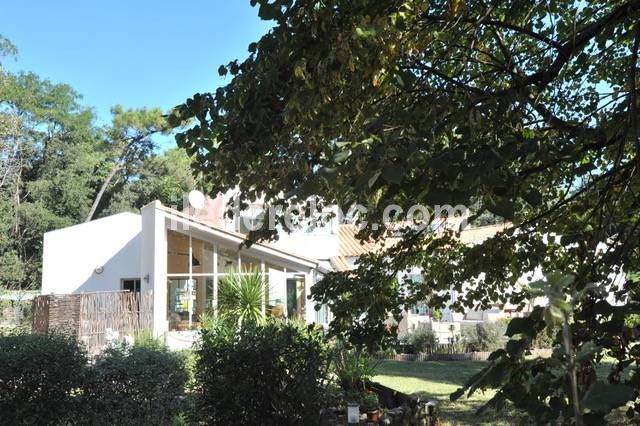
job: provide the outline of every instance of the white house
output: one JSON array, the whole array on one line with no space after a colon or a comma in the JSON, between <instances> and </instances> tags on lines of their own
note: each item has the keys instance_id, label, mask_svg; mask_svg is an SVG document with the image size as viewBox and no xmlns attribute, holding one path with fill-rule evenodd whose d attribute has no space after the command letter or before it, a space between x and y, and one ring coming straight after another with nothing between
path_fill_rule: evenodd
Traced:
<instances>
[{"instance_id":1,"label":"white house","mask_svg":"<svg viewBox=\"0 0 640 426\"><path fill-rule=\"evenodd\" d=\"M217 296L219 280L232 271L258 270L268 284L268 305L280 305L285 316L328 325L332 315L324 305L317 310L308 296L311 288L326 271L347 271L353 269L359 256L395 243L391 238L384 245L358 240L356 227L335 219L311 229L300 229L290 233L280 233L280 240L271 244L254 244L248 248L241 246L246 238L239 223L224 218L226 200L219 196L214 199L206 198L206 208L198 210L188 207L181 212L167 207L156 201L144 207L140 214L122 213L50 232L44 234L42 294L65 294L121 290L138 291L152 296L153 333L158 336L189 339L190 331L198 328L202 313L216 311L218 304ZM442 316L444 334L450 335L451 324L482 321L510 314L504 310L458 313L445 309ZM399 333L406 333L424 324L435 328L428 306L409 308L399 326ZM468 244L476 244L504 229L507 225L493 225L461 231L460 240ZM251 207L256 211L241 213L256 216L263 207L258 203ZM421 279L421 271L417 268L411 275L412 280ZM458 296L452 293L452 301Z\"/></svg>"},{"instance_id":2,"label":"white house","mask_svg":"<svg viewBox=\"0 0 640 426\"><path fill-rule=\"evenodd\" d=\"M49 232L44 235L42 294L62 294L122 290L137 291L150 294L153 301L153 331L156 336L177 334L198 328L201 313L217 309L217 293L219 280L232 271L256 270L261 272L268 283L269 305L282 304L285 315L313 322L324 319L314 309L313 302L307 299L311 287L318 279L319 270L318 261L271 245L255 243L249 248L240 246L245 240L244 235L215 224L164 206L156 200L142 209L141 214L123 213Z\"/></svg>"}]
</instances>

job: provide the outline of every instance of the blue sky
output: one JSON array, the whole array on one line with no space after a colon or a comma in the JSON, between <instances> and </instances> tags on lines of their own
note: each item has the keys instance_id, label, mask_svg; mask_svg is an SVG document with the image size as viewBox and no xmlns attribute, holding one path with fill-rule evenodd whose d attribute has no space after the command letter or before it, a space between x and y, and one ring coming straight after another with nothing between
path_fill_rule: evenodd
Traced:
<instances>
[{"instance_id":1,"label":"blue sky","mask_svg":"<svg viewBox=\"0 0 640 426\"><path fill-rule=\"evenodd\" d=\"M68 83L83 96L83 104L94 107L100 122L109 121L109 108L117 103L129 107L156 106L167 109L180 103L195 92L212 91L229 80L218 76L217 68L233 59L243 59L248 55L247 46L267 31L271 24L258 18L257 9L250 6L248 0L187 0L183 1L147 0L77 1L25 0L3 2L0 14L0 33L14 43L20 51L16 61L4 60L6 67L11 71L30 70L54 82Z\"/></svg>"}]
</instances>

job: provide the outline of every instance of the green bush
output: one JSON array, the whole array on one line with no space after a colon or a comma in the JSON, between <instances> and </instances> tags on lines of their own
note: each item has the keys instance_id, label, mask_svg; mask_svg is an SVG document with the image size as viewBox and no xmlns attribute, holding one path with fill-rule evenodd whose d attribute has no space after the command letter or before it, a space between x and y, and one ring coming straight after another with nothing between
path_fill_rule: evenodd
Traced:
<instances>
[{"instance_id":1,"label":"green bush","mask_svg":"<svg viewBox=\"0 0 640 426\"><path fill-rule=\"evenodd\" d=\"M74 419L75 404L74 395L82 385L87 362L86 354L74 338L60 335L11 334L9 335L0 335L0 410L2 424L61 424Z\"/></svg>"},{"instance_id":2,"label":"green bush","mask_svg":"<svg viewBox=\"0 0 640 426\"><path fill-rule=\"evenodd\" d=\"M355 391L357 393L365 390L366 382L372 379L375 374L375 366L373 360L367 353L358 350L345 348L341 342L337 342L331 353L333 371L335 374L341 387L347 392Z\"/></svg>"},{"instance_id":3,"label":"green bush","mask_svg":"<svg viewBox=\"0 0 640 426\"><path fill-rule=\"evenodd\" d=\"M493 351L504 347L506 341L504 336L506 329L506 325L502 322L482 322L470 327L463 327L461 331L462 333L462 340L466 346L468 351L472 352Z\"/></svg>"},{"instance_id":4,"label":"green bush","mask_svg":"<svg viewBox=\"0 0 640 426\"><path fill-rule=\"evenodd\" d=\"M438 344L438 339L433 331L424 327L420 327L415 330L403 335L400 339L401 344L405 353L420 353L427 352L430 348L434 348Z\"/></svg>"},{"instance_id":5,"label":"green bush","mask_svg":"<svg viewBox=\"0 0 640 426\"><path fill-rule=\"evenodd\" d=\"M263 305L266 303L265 296L265 289L268 287L260 271L253 270L245 273L236 272L230 273L223 278L220 282L219 291L219 313L222 318L231 322L240 324L246 321L261 323L265 320L266 316L262 309Z\"/></svg>"},{"instance_id":6,"label":"green bush","mask_svg":"<svg viewBox=\"0 0 640 426\"><path fill-rule=\"evenodd\" d=\"M221 322L201 331L202 339L197 354L196 380L197 420L212 424L317 424L322 401L324 381L327 375L328 356L321 332L318 328L296 323L270 320L263 324L245 322L238 328Z\"/></svg>"},{"instance_id":7,"label":"green bush","mask_svg":"<svg viewBox=\"0 0 640 426\"><path fill-rule=\"evenodd\" d=\"M184 390L188 377L183 358L180 354L169 351L152 340L145 340L142 345L130 346L125 345L109 348L99 357L87 376L82 399L83 411L83 421L92 424L168 424L183 408Z\"/></svg>"}]
</instances>

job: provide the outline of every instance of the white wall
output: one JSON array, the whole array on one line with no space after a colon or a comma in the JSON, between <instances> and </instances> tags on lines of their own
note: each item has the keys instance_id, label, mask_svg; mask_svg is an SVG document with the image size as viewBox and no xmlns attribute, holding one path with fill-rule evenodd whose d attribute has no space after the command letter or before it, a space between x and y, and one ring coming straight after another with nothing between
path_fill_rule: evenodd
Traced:
<instances>
[{"instance_id":1,"label":"white wall","mask_svg":"<svg viewBox=\"0 0 640 426\"><path fill-rule=\"evenodd\" d=\"M161 205L160 201L155 201L142 208L141 212L143 220L141 251L139 259L142 275L141 289L142 293L152 292L153 302L153 333L157 336L161 336L168 330L167 311L167 280L166 276L167 246L167 237L164 211L160 210Z\"/></svg>"},{"instance_id":2,"label":"white wall","mask_svg":"<svg viewBox=\"0 0 640 426\"><path fill-rule=\"evenodd\" d=\"M44 237L42 283L42 294L62 294L116 290L121 289L121 278L140 278L140 250L141 216L133 213L121 213L89 222L45 233ZM101 266L103 271L100 275L94 271Z\"/></svg>"},{"instance_id":3,"label":"white wall","mask_svg":"<svg viewBox=\"0 0 640 426\"><path fill-rule=\"evenodd\" d=\"M271 243L274 246L282 250L300 255L309 259L328 259L339 254L339 244L338 235L329 233L324 234L320 233L306 233L302 231L298 231L288 234L282 231L279 236L278 240Z\"/></svg>"}]
</instances>

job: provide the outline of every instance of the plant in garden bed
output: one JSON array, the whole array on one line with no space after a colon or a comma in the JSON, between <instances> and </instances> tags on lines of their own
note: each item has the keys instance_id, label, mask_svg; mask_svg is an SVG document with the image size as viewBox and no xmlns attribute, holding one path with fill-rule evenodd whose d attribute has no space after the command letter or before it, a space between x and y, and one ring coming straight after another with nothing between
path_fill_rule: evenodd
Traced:
<instances>
[{"instance_id":1,"label":"plant in garden bed","mask_svg":"<svg viewBox=\"0 0 640 426\"><path fill-rule=\"evenodd\" d=\"M368 419L370 421L376 421L379 416L379 412L380 406L378 396L375 392L365 392L360 399L360 406L362 411L367 413Z\"/></svg>"},{"instance_id":2,"label":"plant in garden bed","mask_svg":"<svg viewBox=\"0 0 640 426\"><path fill-rule=\"evenodd\" d=\"M74 420L75 406L74 395L83 384L84 373L87 368L87 354L74 338L62 335L17 334L0 335L0 416L2 423L11 424L57 424Z\"/></svg>"},{"instance_id":3,"label":"plant in garden bed","mask_svg":"<svg viewBox=\"0 0 640 426\"><path fill-rule=\"evenodd\" d=\"M197 353L196 370L196 420L217 424L316 424L324 399L324 391L327 380L328 354L321 330L315 326L272 319L261 323L246 321L239 326L222 321L216 323L210 328L201 330L202 339Z\"/></svg>"},{"instance_id":4,"label":"plant in garden bed","mask_svg":"<svg viewBox=\"0 0 640 426\"><path fill-rule=\"evenodd\" d=\"M366 352L354 349L349 349L340 342L336 342L331 354L332 364L333 370L341 387L347 392L360 392L366 389L366 383L375 375L375 362Z\"/></svg>"},{"instance_id":5,"label":"plant in garden bed","mask_svg":"<svg viewBox=\"0 0 640 426\"><path fill-rule=\"evenodd\" d=\"M245 321L263 322L266 317L262 309L265 304L267 285L262 275L259 271L250 271L245 273L235 272L230 273L220 281L219 294L219 314L222 319L229 320L241 325Z\"/></svg>"},{"instance_id":6,"label":"plant in garden bed","mask_svg":"<svg viewBox=\"0 0 640 426\"><path fill-rule=\"evenodd\" d=\"M462 328L462 340L466 345L467 351L474 352L493 351L503 347L506 340L504 334L507 328L506 324L499 322L482 322L474 325Z\"/></svg>"},{"instance_id":7,"label":"plant in garden bed","mask_svg":"<svg viewBox=\"0 0 640 426\"><path fill-rule=\"evenodd\" d=\"M399 339L404 351L411 354L417 353L417 354L426 352L430 349L436 348L438 340L434 332L426 327L420 327L415 330L403 335Z\"/></svg>"},{"instance_id":8,"label":"plant in garden bed","mask_svg":"<svg viewBox=\"0 0 640 426\"><path fill-rule=\"evenodd\" d=\"M121 345L108 348L88 371L83 390L81 414L83 421L93 424L167 424L184 409L183 402L184 390L188 377L183 356L160 346L152 340L141 345Z\"/></svg>"}]
</instances>

